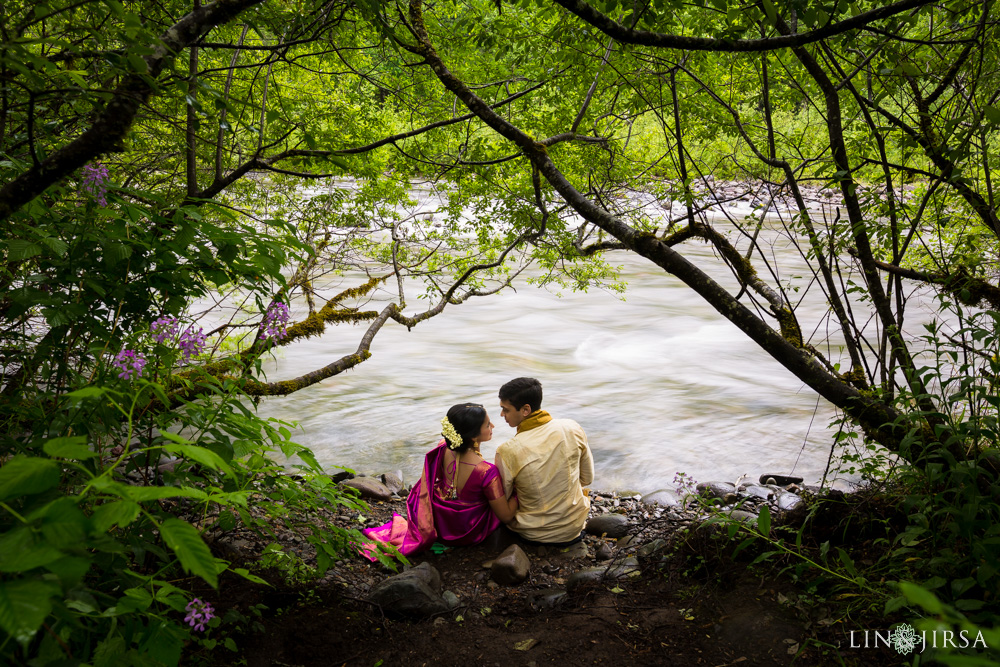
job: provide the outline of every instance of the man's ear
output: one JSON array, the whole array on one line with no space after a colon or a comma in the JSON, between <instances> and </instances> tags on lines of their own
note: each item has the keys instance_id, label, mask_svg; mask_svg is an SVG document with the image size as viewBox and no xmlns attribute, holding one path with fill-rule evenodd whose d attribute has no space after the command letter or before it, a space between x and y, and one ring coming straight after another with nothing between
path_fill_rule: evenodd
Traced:
<instances>
[{"instance_id":1,"label":"man's ear","mask_svg":"<svg viewBox=\"0 0 1000 667\"><path fill-rule=\"evenodd\" d=\"M533 412L530 404L525 404L519 409L519 413L526 417L530 415Z\"/></svg>"}]
</instances>

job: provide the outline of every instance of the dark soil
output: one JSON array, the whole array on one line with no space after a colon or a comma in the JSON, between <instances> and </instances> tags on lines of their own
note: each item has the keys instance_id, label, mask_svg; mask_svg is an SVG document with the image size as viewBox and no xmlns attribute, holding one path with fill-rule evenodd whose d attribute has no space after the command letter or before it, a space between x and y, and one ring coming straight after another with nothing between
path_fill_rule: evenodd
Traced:
<instances>
[{"instance_id":1,"label":"dark soil","mask_svg":"<svg viewBox=\"0 0 1000 667\"><path fill-rule=\"evenodd\" d=\"M421 554L412 563L428 562L441 573L444 588L458 594L461 606L446 615L420 621L388 618L365 598L370 587L394 573L359 557L347 558L321 580L293 586L277 571L257 572L271 581L273 586L256 585L229 573L216 591L204 591L225 621L219 630L236 639L237 654L219 646L200 655L217 664L329 666L516 665L865 665L900 664L900 658L887 649L850 649L849 630L864 630L863 621L843 618L774 569L748 568L752 555L732 560L733 543L718 538L718 530L699 528L696 520L658 511L652 515L638 503L622 503L632 522L631 535L618 541L587 535L587 552L571 557L559 550L525 547L533 565L530 577L519 586L497 586L482 565L498 555L496 543ZM607 543L614 554L634 554L639 546L662 538L665 548L640 559L641 573L622 581L594 583L572 591L552 606L538 592L564 586L567 577L581 568L595 566L597 549ZM373 504L369 523L387 520L393 511L406 514L402 500ZM261 544L248 536L236 541L250 566ZM281 541L309 562L309 546L287 533ZM219 547L232 559L234 546ZM334 523L352 517L328 517Z\"/></svg>"}]
</instances>

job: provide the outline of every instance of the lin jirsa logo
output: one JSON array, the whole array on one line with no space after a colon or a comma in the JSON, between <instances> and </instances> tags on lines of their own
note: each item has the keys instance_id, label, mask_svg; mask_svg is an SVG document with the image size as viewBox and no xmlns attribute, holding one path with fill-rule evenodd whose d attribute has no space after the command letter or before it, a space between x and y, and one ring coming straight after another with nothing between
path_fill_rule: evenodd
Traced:
<instances>
[{"instance_id":1,"label":"lin jirsa logo","mask_svg":"<svg viewBox=\"0 0 1000 667\"><path fill-rule=\"evenodd\" d=\"M981 632L974 635L965 629L957 632L947 630L935 631L929 633L925 631L918 633L911 625L904 623L897 626L894 630L886 632L877 631L850 632L850 648L892 648L902 655L907 655L916 650L921 653L927 648L949 648L963 649L971 647L985 649L989 648Z\"/></svg>"},{"instance_id":2,"label":"lin jirsa logo","mask_svg":"<svg viewBox=\"0 0 1000 667\"><path fill-rule=\"evenodd\" d=\"M917 634L913 627L905 623L896 627L895 631L890 635L893 647L899 653L905 655L911 653L916 647L918 643L922 643L921 638Z\"/></svg>"}]
</instances>

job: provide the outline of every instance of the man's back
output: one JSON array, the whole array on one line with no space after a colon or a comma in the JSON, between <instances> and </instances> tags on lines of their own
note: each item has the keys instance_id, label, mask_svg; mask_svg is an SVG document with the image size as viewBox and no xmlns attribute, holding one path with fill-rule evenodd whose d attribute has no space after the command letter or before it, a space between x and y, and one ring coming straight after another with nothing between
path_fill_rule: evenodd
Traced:
<instances>
[{"instance_id":1,"label":"man's back","mask_svg":"<svg viewBox=\"0 0 1000 667\"><path fill-rule=\"evenodd\" d=\"M567 419L548 420L520 433L498 447L496 460L503 476L508 497L516 490L519 504L515 522L510 527L529 540L550 543L567 542L579 536L588 516L590 503L582 488L593 481L593 460L584 431L575 421Z\"/></svg>"}]
</instances>

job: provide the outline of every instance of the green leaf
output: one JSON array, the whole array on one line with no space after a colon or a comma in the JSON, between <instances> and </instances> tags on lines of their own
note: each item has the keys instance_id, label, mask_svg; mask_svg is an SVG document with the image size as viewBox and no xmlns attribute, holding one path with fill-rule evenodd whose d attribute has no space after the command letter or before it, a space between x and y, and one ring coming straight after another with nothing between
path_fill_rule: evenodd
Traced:
<instances>
[{"instance_id":1,"label":"green leaf","mask_svg":"<svg viewBox=\"0 0 1000 667\"><path fill-rule=\"evenodd\" d=\"M6 242L8 252L7 261L22 261L41 254L43 249L39 244L21 239L15 239Z\"/></svg>"},{"instance_id":2,"label":"green leaf","mask_svg":"<svg viewBox=\"0 0 1000 667\"><path fill-rule=\"evenodd\" d=\"M91 563L90 558L76 557L64 557L45 566L46 569L54 574L58 577L63 588L68 590L77 585L83 578L90 567Z\"/></svg>"},{"instance_id":3,"label":"green leaf","mask_svg":"<svg viewBox=\"0 0 1000 667\"><path fill-rule=\"evenodd\" d=\"M34 636L52 609L51 598L61 594L60 588L53 583L34 580L20 580L17 581L0 582L0 627L22 644L29 642Z\"/></svg>"},{"instance_id":4,"label":"green leaf","mask_svg":"<svg viewBox=\"0 0 1000 667\"><path fill-rule=\"evenodd\" d=\"M12 498L40 493L49 489L59 483L61 475L60 467L56 462L50 459L38 458L30 458L19 455L10 460L0 468L0 501L5 501Z\"/></svg>"},{"instance_id":5,"label":"green leaf","mask_svg":"<svg viewBox=\"0 0 1000 667\"><path fill-rule=\"evenodd\" d=\"M981 600L969 599L959 599L954 604L957 609L965 611L973 611L981 609L985 604L985 602Z\"/></svg>"},{"instance_id":6,"label":"green leaf","mask_svg":"<svg viewBox=\"0 0 1000 667\"><path fill-rule=\"evenodd\" d=\"M89 386L66 394L67 398L79 400L96 397L105 393L105 388Z\"/></svg>"},{"instance_id":7,"label":"green leaf","mask_svg":"<svg viewBox=\"0 0 1000 667\"><path fill-rule=\"evenodd\" d=\"M72 549L82 544L89 529L89 520L78 506L74 498L64 496L46 506L43 510L33 513L31 518L41 517L41 533L47 543L61 549Z\"/></svg>"},{"instance_id":8,"label":"green leaf","mask_svg":"<svg viewBox=\"0 0 1000 667\"><path fill-rule=\"evenodd\" d=\"M771 518L768 506L766 504L762 504L758 517L757 524L759 532L765 537L769 536L771 524Z\"/></svg>"},{"instance_id":9,"label":"green leaf","mask_svg":"<svg viewBox=\"0 0 1000 667\"><path fill-rule=\"evenodd\" d=\"M214 557L196 529L189 524L179 519L172 518L164 521L160 528L160 532L168 546L173 550L185 571L200 577L214 587L218 585L217 569Z\"/></svg>"},{"instance_id":10,"label":"green leaf","mask_svg":"<svg viewBox=\"0 0 1000 667\"><path fill-rule=\"evenodd\" d=\"M940 614L943 610L943 606L939 599L931 592L914 583L913 582L899 582L900 589L909 601L918 605L926 611L932 614Z\"/></svg>"},{"instance_id":11,"label":"green leaf","mask_svg":"<svg viewBox=\"0 0 1000 667\"><path fill-rule=\"evenodd\" d=\"M156 486L146 487L140 487L125 485L121 485L125 487L122 494L138 502L178 497L189 497L201 500L207 498L207 494L203 491L199 489L188 487L160 487Z\"/></svg>"},{"instance_id":12,"label":"green leaf","mask_svg":"<svg viewBox=\"0 0 1000 667\"><path fill-rule=\"evenodd\" d=\"M45 443L43 447L44 452L52 457L79 460L85 460L99 456L99 454L87 447L87 436L72 436L70 437L60 437L52 439Z\"/></svg>"},{"instance_id":13,"label":"green leaf","mask_svg":"<svg viewBox=\"0 0 1000 667\"><path fill-rule=\"evenodd\" d=\"M230 571L250 581L258 584L262 584L270 586L268 582L260 577L251 573L245 568L235 568Z\"/></svg>"},{"instance_id":14,"label":"green leaf","mask_svg":"<svg viewBox=\"0 0 1000 667\"><path fill-rule=\"evenodd\" d=\"M853 561L844 549L837 547L838 556L840 561L847 571L853 576L857 577L857 571Z\"/></svg>"},{"instance_id":15,"label":"green leaf","mask_svg":"<svg viewBox=\"0 0 1000 667\"><path fill-rule=\"evenodd\" d=\"M884 614L888 615L907 605L907 601L906 597L902 595L889 599L884 606Z\"/></svg>"},{"instance_id":16,"label":"green leaf","mask_svg":"<svg viewBox=\"0 0 1000 667\"><path fill-rule=\"evenodd\" d=\"M100 505L93 513L91 518L94 534L104 534L113 526L125 527L135 520L140 511L140 505L130 500L120 500Z\"/></svg>"},{"instance_id":17,"label":"green leaf","mask_svg":"<svg viewBox=\"0 0 1000 667\"><path fill-rule=\"evenodd\" d=\"M62 558L64 554L53 546L46 543L39 543L33 530L25 525L0 536L0 572L22 572L47 565Z\"/></svg>"}]
</instances>

